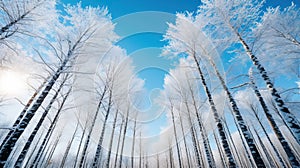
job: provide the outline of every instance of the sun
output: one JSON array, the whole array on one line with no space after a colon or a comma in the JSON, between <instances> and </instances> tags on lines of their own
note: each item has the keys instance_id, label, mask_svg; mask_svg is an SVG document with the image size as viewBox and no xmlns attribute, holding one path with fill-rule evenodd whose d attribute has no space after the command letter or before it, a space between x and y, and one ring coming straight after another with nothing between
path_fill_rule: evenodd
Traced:
<instances>
[{"instance_id":1,"label":"sun","mask_svg":"<svg viewBox=\"0 0 300 168\"><path fill-rule=\"evenodd\" d=\"M0 95L18 96L19 95L23 94L26 90L27 86L26 81L27 75L23 73L17 71L9 70L1 70L0 73Z\"/></svg>"}]
</instances>

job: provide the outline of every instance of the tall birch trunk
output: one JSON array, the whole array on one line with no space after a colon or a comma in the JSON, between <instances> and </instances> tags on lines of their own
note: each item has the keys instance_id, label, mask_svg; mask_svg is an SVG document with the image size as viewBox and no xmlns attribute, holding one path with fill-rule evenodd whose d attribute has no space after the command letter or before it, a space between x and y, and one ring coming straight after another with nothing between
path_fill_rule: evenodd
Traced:
<instances>
[{"instance_id":1,"label":"tall birch trunk","mask_svg":"<svg viewBox=\"0 0 300 168\"><path fill-rule=\"evenodd\" d=\"M88 120L86 120L84 128L82 132L80 140L79 145L77 149L76 155L74 163L74 168L76 168L77 162L79 155L82 144L84 137L87 127Z\"/></svg>"},{"instance_id":2,"label":"tall birch trunk","mask_svg":"<svg viewBox=\"0 0 300 168\"><path fill-rule=\"evenodd\" d=\"M114 168L116 168L117 167L118 155L120 145L122 132L123 127L124 123L124 121L126 120L122 119L122 122L120 127L118 140L117 143L117 147L115 157L114 164Z\"/></svg>"},{"instance_id":3,"label":"tall birch trunk","mask_svg":"<svg viewBox=\"0 0 300 168\"><path fill-rule=\"evenodd\" d=\"M45 148L46 144L49 140L50 136L51 135L58 120L64 105L72 89L70 88L67 93L64 97L62 102L50 126L49 127L47 132L37 153L35 157L33 162L31 163L31 167L32 167L36 164L38 164L41 157L42 152Z\"/></svg>"},{"instance_id":4,"label":"tall birch trunk","mask_svg":"<svg viewBox=\"0 0 300 168\"><path fill-rule=\"evenodd\" d=\"M95 114L93 118L91 128L89 130L87 138L85 142L81 156L81 157L78 167L81 168L83 167L85 158L86 156L87 149L89 144L92 132L94 128L94 126L100 110L100 108L103 102L102 102L104 97L107 90L107 86L105 86L99 101L96 109Z\"/></svg>"},{"instance_id":5,"label":"tall birch trunk","mask_svg":"<svg viewBox=\"0 0 300 168\"><path fill-rule=\"evenodd\" d=\"M118 110L116 110L114 118L112 131L110 139L109 147L107 157L108 157L106 163L106 167L109 168L110 166L110 161L112 149L112 147L114 139L115 130L118 116L118 112L119 114Z\"/></svg>"},{"instance_id":6,"label":"tall birch trunk","mask_svg":"<svg viewBox=\"0 0 300 168\"><path fill-rule=\"evenodd\" d=\"M190 160L191 158L189 154L188 149L186 138L183 125L183 120L181 115L180 112L178 113L180 121L180 126L183 137L184 145L186 146L184 146L186 154L187 162L188 167L190 168L191 166Z\"/></svg>"},{"instance_id":7,"label":"tall birch trunk","mask_svg":"<svg viewBox=\"0 0 300 168\"><path fill-rule=\"evenodd\" d=\"M188 120L191 127L192 140L193 144L193 148L195 153L197 166L199 168L201 167L201 158L199 154L199 152L197 146L196 138L194 130L194 125L193 125L190 113L190 110L187 102L186 101L184 102L187 109L188 116Z\"/></svg>"},{"instance_id":8,"label":"tall birch trunk","mask_svg":"<svg viewBox=\"0 0 300 168\"><path fill-rule=\"evenodd\" d=\"M214 62L210 57L208 57L209 61L211 64L217 76L220 81L223 88L229 100L231 108L232 108L233 112L239 127L240 128L245 139L253 157L255 162L258 167L265 167L265 165L261 156L257 148L252 135L248 129L246 124L241 114L236 102L228 88L224 79L217 68L217 67Z\"/></svg>"},{"instance_id":9,"label":"tall birch trunk","mask_svg":"<svg viewBox=\"0 0 300 168\"><path fill-rule=\"evenodd\" d=\"M275 134L285 151L287 155L289 160L293 166L300 166L299 161L298 163L297 158L293 152L293 151L288 143L288 142L283 135L276 122L269 110L267 105L262 96L256 84L252 74L252 70L249 70L250 85L259 101L262 108L268 120L270 125ZM283 167L286 167L283 165L285 165L283 161L278 152L275 151Z\"/></svg>"},{"instance_id":10,"label":"tall birch trunk","mask_svg":"<svg viewBox=\"0 0 300 168\"><path fill-rule=\"evenodd\" d=\"M102 145L103 141L106 128L106 125L108 120L108 116L109 116L112 104L112 90L110 90L109 99L108 107L106 111L105 117L101 130L101 132L97 147L96 151L92 165L92 167L96 167L100 166L98 165L101 158L100 159L100 155L102 151Z\"/></svg>"},{"instance_id":11,"label":"tall birch trunk","mask_svg":"<svg viewBox=\"0 0 300 168\"><path fill-rule=\"evenodd\" d=\"M73 55L80 42L81 44L82 37L80 37L76 42L70 49L66 57L63 61L62 63L47 83L45 87L42 92L37 99L33 104L24 117L20 123L19 123L14 132L5 143L2 147L0 151L0 167L3 167L6 161L16 144L18 140L22 134L25 130L31 120L34 116L36 112L42 104L50 91L55 83L62 73L66 68L69 61L74 55Z\"/></svg>"},{"instance_id":12,"label":"tall birch trunk","mask_svg":"<svg viewBox=\"0 0 300 168\"><path fill-rule=\"evenodd\" d=\"M123 135L122 135L123 137L121 146L120 157L119 164L119 168L123 167L122 166L123 153L126 135L128 123L129 117L129 106L126 113L125 125L124 126Z\"/></svg>"},{"instance_id":13,"label":"tall birch trunk","mask_svg":"<svg viewBox=\"0 0 300 168\"><path fill-rule=\"evenodd\" d=\"M42 89L45 85L46 81L47 83L47 78L39 87L34 93L28 101L23 109L14 123L12 127L14 129L11 129L2 142L0 148L1 149L5 143L6 143L9 138L13 133L15 130L15 129L21 121L26 113L28 109L31 105L34 100L38 94Z\"/></svg>"},{"instance_id":14,"label":"tall birch trunk","mask_svg":"<svg viewBox=\"0 0 300 168\"><path fill-rule=\"evenodd\" d=\"M76 127L71 139L69 142L65 152L62 160L60 166L60 168L64 168L65 166L66 161L70 151L72 145L76 135L77 131L78 131L79 121L78 121L76 125Z\"/></svg>"},{"instance_id":15,"label":"tall birch trunk","mask_svg":"<svg viewBox=\"0 0 300 168\"><path fill-rule=\"evenodd\" d=\"M58 89L55 93L53 97L51 99L48 105L44 111L41 117L35 127L28 139L19 156L14 166L14 167L19 168L21 167L28 151L33 141L41 126L46 118L46 117L51 109L53 104L56 100L67 79L67 75L66 77L62 83L60 85Z\"/></svg>"},{"instance_id":16,"label":"tall birch trunk","mask_svg":"<svg viewBox=\"0 0 300 168\"><path fill-rule=\"evenodd\" d=\"M210 143L208 138L207 133L204 127L203 126L202 120L197 107L194 93L191 87L189 82L188 81L189 87L189 89L192 97L192 101L194 108L198 123L200 130L201 135L203 139L203 144L205 149L205 153L207 158L208 164L210 168L216 167L213 155L211 149L209 145Z\"/></svg>"},{"instance_id":17,"label":"tall birch trunk","mask_svg":"<svg viewBox=\"0 0 300 168\"><path fill-rule=\"evenodd\" d=\"M227 136L226 138L224 127L222 122L217 111L215 104L210 91L208 87L199 63L194 52L192 56L193 56L194 62L196 63L197 69L199 73L200 79L202 83L203 87L209 102L211 110L212 110L216 124L217 124L218 132L221 138L222 146L225 152L227 161L229 165L229 167L236 167L236 164L228 143Z\"/></svg>"},{"instance_id":18,"label":"tall birch trunk","mask_svg":"<svg viewBox=\"0 0 300 168\"><path fill-rule=\"evenodd\" d=\"M172 103L170 101L171 105L171 110L170 108L172 120L173 126L174 135L175 139L176 147L178 159L178 163L180 168L182 167L181 155L180 154L179 143L177 138L177 134L175 120L174 116L173 107Z\"/></svg>"},{"instance_id":19,"label":"tall birch trunk","mask_svg":"<svg viewBox=\"0 0 300 168\"><path fill-rule=\"evenodd\" d=\"M286 106L280 95L274 86L267 72L256 56L253 53L246 42L239 33L239 32L234 31L238 38L240 42L243 46L247 54L261 75L266 84L267 87L271 93L272 97L276 104L283 117L287 123L294 135L298 143L300 144L300 125L299 121L294 114L290 112L290 111ZM294 166L299 166L300 168L300 164L296 162L293 162Z\"/></svg>"},{"instance_id":20,"label":"tall birch trunk","mask_svg":"<svg viewBox=\"0 0 300 168\"><path fill-rule=\"evenodd\" d=\"M134 168L134 157L135 143L136 132L136 128L137 118L135 118L133 132L134 130L133 135L133 139L131 153L131 167Z\"/></svg>"}]
</instances>

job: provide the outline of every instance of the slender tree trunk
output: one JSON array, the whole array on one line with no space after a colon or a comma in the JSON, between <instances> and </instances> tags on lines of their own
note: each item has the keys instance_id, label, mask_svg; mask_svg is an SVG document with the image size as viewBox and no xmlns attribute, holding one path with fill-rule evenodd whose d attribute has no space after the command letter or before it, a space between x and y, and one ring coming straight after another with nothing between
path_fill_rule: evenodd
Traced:
<instances>
[{"instance_id":1,"label":"slender tree trunk","mask_svg":"<svg viewBox=\"0 0 300 168\"><path fill-rule=\"evenodd\" d=\"M213 132L216 143L219 153L220 158L222 162L223 167L227 168L227 164L225 158L224 159L224 154L222 148L221 148L219 139L215 132L215 130L213 130ZM215 165L218 167L219 167L219 165Z\"/></svg>"},{"instance_id":2,"label":"slender tree trunk","mask_svg":"<svg viewBox=\"0 0 300 168\"><path fill-rule=\"evenodd\" d=\"M24 13L20 14L20 10L19 10L14 14L17 14L18 12L19 16L15 19L12 19L9 23L2 27L1 26L0 32L0 36L2 36L2 34L7 33L2 37L0 37L0 40L3 40L11 36L18 31L16 30L8 30L12 27L18 24L22 21L26 19L26 17L42 4L42 3L46 1L39 2L41 1L38 2L40 3L35 4L32 8L27 10L28 11L24 11ZM13 18L13 16L11 16L9 17ZM25 1L24 3L26 3ZM28 20L30 20L29 18ZM25 7L25 4L24 5Z\"/></svg>"},{"instance_id":3,"label":"slender tree trunk","mask_svg":"<svg viewBox=\"0 0 300 168\"><path fill-rule=\"evenodd\" d=\"M217 68L217 67L214 62L210 57L209 60L217 76L220 81L223 88L228 98L235 117L245 139L253 157L255 162L258 167L265 167L263 160L254 142L254 139L247 127L247 126L241 114L236 102L228 88L225 82L225 81Z\"/></svg>"},{"instance_id":4,"label":"slender tree trunk","mask_svg":"<svg viewBox=\"0 0 300 168\"><path fill-rule=\"evenodd\" d=\"M48 129L47 133L46 134L38 151L33 162L32 161L31 167L32 167L37 163L38 163L41 153L42 155L42 151L44 148L46 143L49 139L50 135L51 135L56 123L57 123L58 120L61 112L66 101L72 89L73 88L69 88L68 92L67 93L64 97L62 102L49 128Z\"/></svg>"},{"instance_id":5,"label":"slender tree trunk","mask_svg":"<svg viewBox=\"0 0 300 168\"><path fill-rule=\"evenodd\" d=\"M140 137L139 150L139 168L142 168L142 144L141 135L141 131L139 137Z\"/></svg>"},{"instance_id":6,"label":"slender tree trunk","mask_svg":"<svg viewBox=\"0 0 300 168\"><path fill-rule=\"evenodd\" d=\"M178 163L180 168L182 167L181 155L180 154L179 143L177 137L176 125L175 122L173 109L173 105L171 105L171 109L170 109L172 117L173 128L175 140L177 152L178 159Z\"/></svg>"},{"instance_id":7,"label":"slender tree trunk","mask_svg":"<svg viewBox=\"0 0 300 168\"><path fill-rule=\"evenodd\" d=\"M203 139L203 143L205 150L205 152L207 159L209 167L214 168L212 167L216 167L213 155L211 149L209 145L210 143L208 138L207 135L205 128L203 126L201 116L199 114L198 109L196 103L195 96L191 86L190 85L189 81L188 83L190 92L192 97L192 101L194 108L198 123L200 130L201 135Z\"/></svg>"},{"instance_id":8,"label":"slender tree trunk","mask_svg":"<svg viewBox=\"0 0 300 168\"><path fill-rule=\"evenodd\" d=\"M26 167L24 168L28 167L28 165L30 161L34 154L34 153L36 150L38 146L38 142L40 142L40 140L44 134L44 131L43 131L38 138L38 140L36 141L38 141L32 150L26 162L24 167Z\"/></svg>"},{"instance_id":9,"label":"slender tree trunk","mask_svg":"<svg viewBox=\"0 0 300 168\"><path fill-rule=\"evenodd\" d=\"M56 100L68 77L66 75L66 77L63 82L62 82L52 98L49 103L42 115L34 129L29 137L18 158L14 166L14 167L19 168L21 167L23 162L30 147L35 137L49 112L52 107L53 104Z\"/></svg>"},{"instance_id":10,"label":"slender tree trunk","mask_svg":"<svg viewBox=\"0 0 300 168\"><path fill-rule=\"evenodd\" d=\"M272 160L275 158L272 158L269 152L264 144L261 139L257 131L254 126L252 126L254 130L254 132L257 137L258 141L261 146L263 151L266 156L268 163L269 161L270 167L280 167L276 164L275 160Z\"/></svg>"},{"instance_id":11,"label":"slender tree trunk","mask_svg":"<svg viewBox=\"0 0 300 168\"><path fill-rule=\"evenodd\" d=\"M111 135L110 140L108 153L107 157L109 158L107 158L106 167L109 168L110 166L110 161L112 149L113 142L114 138L114 134L117 121L118 114L118 110L116 110L114 118L113 126Z\"/></svg>"},{"instance_id":12,"label":"slender tree trunk","mask_svg":"<svg viewBox=\"0 0 300 168\"><path fill-rule=\"evenodd\" d=\"M79 124L79 120L76 125L76 127L71 139L69 142L66 150L61 163L60 166L60 168L64 168L65 164L66 161L69 154L69 152L75 138L78 128Z\"/></svg>"},{"instance_id":13,"label":"slender tree trunk","mask_svg":"<svg viewBox=\"0 0 300 168\"><path fill-rule=\"evenodd\" d=\"M23 118L27 111L30 106L38 94L42 89L45 85L46 81L47 83L47 78L39 87L34 93L25 106L19 115L12 127L14 129L10 129L9 133L6 136L2 142L0 148L1 149L6 142L13 133L15 130L15 129Z\"/></svg>"},{"instance_id":14,"label":"slender tree trunk","mask_svg":"<svg viewBox=\"0 0 300 168\"><path fill-rule=\"evenodd\" d=\"M259 118L257 113L253 107L251 107L251 109L253 112L258 122L264 133L266 137L273 149L276 155L280 162L282 167L285 168L286 168L286 167L283 160L282 159L282 158L274 144L271 140L268 133L267 132L260 119ZM256 129L255 132L257 132Z\"/></svg>"},{"instance_id":15,"label":"slender tree trunk","mask_svg":"<svg viewBox=\"0 0 300 168\"><path fill-rule=\"evenodd\" d=\"M228 133L227 134L229 138L229 139L231 142L233 148L240 163L241 164L242 164L241 159L235 144L234 145L234 140L232 138L230 130L225 120L224 124ZM242 168L242 165L241 166Z\"/></svg>"},{"instance_id":16,"label":"slender tree trunk","mask_svg":"<svg viewBox=\"0 0 300 168\"><path fill-rule=\"evenodd\" d=\"M297 141L300 145L300 125L299 121L290 111L286 106L280 95L276 89L275 88L271 80L268 75L267 71L265 69L261 64L256 56L254 55L246 42L239 33L235 31L236 34L239 39L240 42L243 46L246 52L261 75L266 84L266 85L271 93L272 97L276 104L279 110L296 138ZM299 163L292 161L293 166L297 166L300 167Z\"/></svg>"},{"instance_id":17,"label":"slender tree trunk","mask_svg":"<svg viewBox=\"0 0 300 168\"><path fill-rule=\"evenodd\" d=\"M244 135L243 137L242 132L238 125L237 120L234 116L233 118L234 118L235 127L236 125L239 135L239 136L242 142L243 147L245 151L245 154L247 158L246 160L248 161L247 164L248 162L247 166L250 167L255 167L255 165L251 156L248 149L244 139ZM232 114L233 115L234 115L232 110L230 110ZM249 164L251 165L248 165Z\"/></svg>"},{"instance_id":18,"label":"slender tree trunk","mask_svg":"<svg viewBox=\"0 0 300 168\"><path fill-rule=\"evenodd\" d=\"M84 128L80 139L79 145L77 150L75 159L74 164L74 168L76 168L77 162L79 155L82 144L84 137L87 127L88 120L86 120Z\"/></svg>"},{"instance_id":19,"label":"slender tree trunk","mask_svg":"<svg viewBox=\"0 0 300 168\"><path fill-rule=\"evenodd\" d=\"M197 146L197 142L195 141L197 141L195 135L194 128L194 124L193 126L192 120L190 114L190 110L187 102L186 101L184 102L187 110L188 116L188 120L191 127L191 131L193 144L194 147L193 148L195 153L197 166L198 167L200 168L201 166L201 160Z\"/></svg>"},{"instance_id":20,"label":"slender tree trunk","mask_svg":"<svg viewBox=\"0 0 300 168\"><path fill-rule=\"evenodd\" d=\"M100 155L102 151L102 145L103 141L106 128L107 120L108 122L108 117L110 113L110 111L112 104L112 90L110 90L109 99L108 107L106 113L105 118L103 123L100 137L98 143L92 166L93 167L95 168L100 165L98 165L101 158L100 159Z\"/></svg>"},{"instance_id":21,"label":"slender tree trunk","mask_svg":"<svg viewBox=\"0 0 300 168\"><path fill-rule=\"evenodd\" d=\"M119 163L119 168L123 167L122 166L123 153L125 141L127 129L129 117L129 107L128 107L126 116L124 128L123 133L123 138L121 146L120 158Z\"/></svg>"},{"instance_id":22,"label":"slender tree trunk","mask_svg":"<svg viewBox=\"0 0 300 168\"><path fill-rule=\"evenodd\" d=\"M158 153L156 156L156 163L157 161L156 167L159 168L160 168L159 155Z\"/></svg>"},{"instance_id":23,"label":"slender tree trunk","mask_svg":"<svg viewBox=\"0 0 300 168\"><path fill-rule=\"evenodd\" d=\"M189 154L188 149L186 138L184 130L182 117L179 111L178 115L179 113L180 124L181 130L183 137L183 139L185 147L184 146L185 149L187 161L188 167L190 168L191 166L190 160L191 158Z\"/></svg>"},{"instance_id":24,"label":"slender tree trunk","mask_svg":"<svg viewBox=\"0 0 300 168\"><path fill-rule=\"evenodd\" d=\"M16 143L22 134L25 130L31 120L34 116L36 112L42 104L48 94L57 80L65 69L66 69L67 64L71 58L78 45L81 42L82 38L81 36L76 42L68 52L67 56L59 67L48 82L42 92L37 99L33 104L24 117L20 123L19 123L14 132L5 143L2 147L0 151L0 167L3 167L6 161L13 149L16 144Z\"/></svg>"},{"instance_id":25,"label":"slender tree trunk","mask_svg":"<svg viewBox=\"0 0 300 168\"><path fill-rule=\"evenodd\" d=\"M206 166L206 161L204 161L204 159L207 160L203 154L202 149L201 151L202 147L203 146L200 146L199 140L198 136L199 137L198 135L198 131L196 131L196 126L194 125L192 126L195 126L190 129L194 132L195 135L196 143L199 154L201 161L201 167L206 167L207 165Z\"/></svg>"},{"instance_id":26,"label":"slender tree trunk","mask_svg":"<svg viewBox=\"0 0 300 168\"><path fill-rule=\"evenodd\" d=\"M269 122L275 134L285 151L287 155L290 162L291 162L292 166L300 167L300 165L298 161L297 162L297 158L294 154L293 151L287 141L284 137L275 120L269 110L267 105L264 100L259 90L256 85L252 74L252 70L249 71L250 84L255 94L258 99L263 110L266 115ZM282 165L284 165L283 161L280 161ZM280 156L279 158L281 158Z\"/></svg>"},{"instance_id":27,"label":"slender tree trunk","mask_svg":"<svg viewBox=\"0 0 300 168\"><path fill-rule=\"evenodd\" d=\"M121 127L120 127L118 140L117 143L117 150L115 151L117 151L115 155L114 166L114 168L118 167L117 166L118 155L121 139L122 131L124 123L125 120L122 119Z\"/></svg>"},{"instance_id":28,"label":"slender tree trunk","mask_svg":"<svg viewBox=\"0 0 300 168\"><path fill-rule=\"evenodd\" d=\"M170 164L170 168L171 168L175 167L172 165L174 165L173 154L171 146L169 144L169 158Z\"/></svg>"},{"instance_id":29,"label":"slender tree trunk","mask_svg":"<svg viewBox=\"0 0 300 168\"><path fill-rule=\"evenodd\" d=\"M100 110L100 108L102 104L103 99L107 89L107 87L105 86L99 101L97 107L96 112L95 110L95 114L93 118L91 127L88 133L88 135L82 152L80 162L79 161L79 166L77 167L82 168L83 166L84 160L86 156L87 149L89 144L91 135L97 118L98 116L98 114Z\"/></svg>"},{"instance_id":30,"label":"slender tree trunk","mask_svg":"<svg viewBox=\"0 0 300 168\"><path fill-rule=\"evenodd\" d=\"M207 85L202 71L198 61L195 54L196 54L194 51L193 55L192 55L197 67L197 69L199 73L200 79L202 83L204 89L210 105L210 107L213 113L215 121L217 125L219 135L220 135L223 148L225 152L227 161L229 165L229 167L236 167L236 164L233 156L231 151L229 147L228 141L225 134L224 127L218 113L213 99L210 91Z\"/></svg>"},{"instance_id":31,"label":"slender tree trunk","mask_svg":"<svg viewBox=\"0 0 300 168\"><path fill-rule=\"evenodd\" d=\"M133 132L134 130L133 135L133 139L131 153L131 167L134 168L134 151L135 147L134 149L135 145L136 130L136 126L137 118L135 118Z\"/></svg>"},{"instance_id":32,"label":"slender tree trunk","mask_svg":"<svg viewBox=\"0 0 300 168\"><path fill-rule=\"evenodd\" d=\"M62 132L61 133L57 138L55 142L52 146L52 148L46 160L46 163L45 163L47 167L50 163L51 165L51 160L56 149L59 142L61 138ZM42 161L40 167L42 167L44 161ZM38 165L35 166L38 167Z\"/></svg>"}]
</instances>

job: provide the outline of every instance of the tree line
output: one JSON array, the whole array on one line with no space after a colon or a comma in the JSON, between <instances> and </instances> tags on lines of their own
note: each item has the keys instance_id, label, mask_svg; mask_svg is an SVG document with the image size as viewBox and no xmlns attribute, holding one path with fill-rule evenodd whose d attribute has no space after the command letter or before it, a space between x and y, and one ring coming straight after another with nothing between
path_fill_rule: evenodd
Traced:
<instances>
[{"instance_id":1,"label":"tree line","mask_svg":"<svg viewBox=\"0 0 300 168\"><path fill-rule=\"evenodd\" d=\"M1 129L0 167L171 167L300 167L300 126L298 110L299 106L299 87L292 87L285 83L277 87L275 81L285 79L288 75L295 86L299 80L299 53L300 45L299 38L300 28L295 25L300 24L299 9L294 3L285 8L266 8L265 3L257 0L244 1L228 0L204 0L194 13L177 13L175 23L169 23L164 39L167 44L163 49L162 55L170 59L176 59L177 64L164 78L164 87L156 103L165 108L168 125L168 133L160 138L166 149L159 152L160 144L143 139L148 134L138 120L139 112L133 104L139 104L144 82L135 74L132 60L121 47L114 44L118 38L114 31L114 25L106 8L96 7L82 7L81 4L60 6L55 0L2 0L0 4L1 17L0 26L1 67L9 67L13 62L12 56L32 58L33 62L44 69L31 81L33 86L26 103L22 102L23 109L14 112L16 120L8 125L8 129Z\"/></svg>"}]
</instances>

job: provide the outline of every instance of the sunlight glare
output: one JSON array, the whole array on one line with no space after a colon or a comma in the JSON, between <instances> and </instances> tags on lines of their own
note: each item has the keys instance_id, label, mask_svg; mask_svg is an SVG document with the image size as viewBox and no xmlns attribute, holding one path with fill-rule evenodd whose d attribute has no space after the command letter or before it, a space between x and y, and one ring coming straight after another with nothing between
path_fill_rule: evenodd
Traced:
<instances>
[{"instance_id":1,"label":"sunlight glare","mask_svg":"<svg viewBox=\"0 0 300 168\"><path fill-rule=\"evenodd\" d=\"M26 88L26 77L27 75L16 71L8 70L3 70L5 71L0 71L0 94L3 95L16 96L20 95L25 92Z\"/></svg>"}]
</instances>

